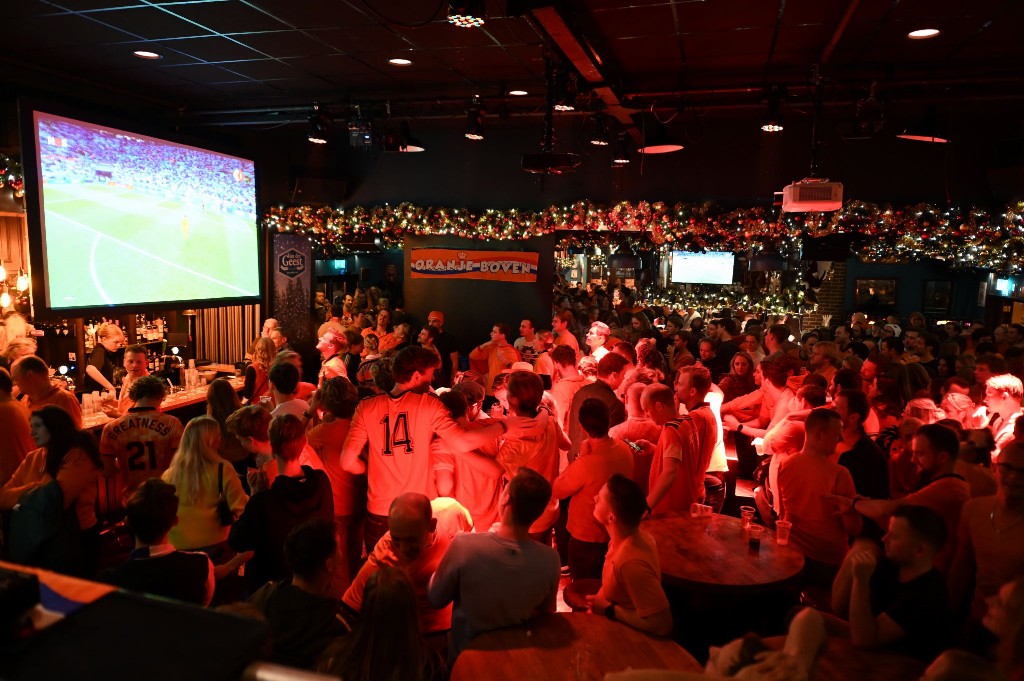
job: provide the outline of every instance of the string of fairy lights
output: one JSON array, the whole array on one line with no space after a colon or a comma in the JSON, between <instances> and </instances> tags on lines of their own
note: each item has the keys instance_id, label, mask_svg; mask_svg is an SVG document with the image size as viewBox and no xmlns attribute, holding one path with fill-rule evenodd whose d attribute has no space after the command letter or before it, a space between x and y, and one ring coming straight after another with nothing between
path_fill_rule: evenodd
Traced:
<instances>
[{"instance_id":1,"label":"string of fairy lights","mask_svg":"<svg viewBox=\"0 0 1024 681\"><path fill-rule=\"evenodd\" d=\"M941 207L924 203L900 208L851 200L840 210L829 213L776 213L764 207L727 209L712 203L621 202L608 207L580 200L568 206L553 206L541 211L428 207L408 204L345 208L303 206L270 208L262 220L270 231L308 235L319 255L329 256L354 251L352 244L375 241L385 248L399 247L406 235L456 236L484 240L518 240L558 233L562 249L600 246L610 242L633 252L669 247L674 250L707 250L777 254L784 258L798 257L804 239L840 236L848 240L851 254L865 261L890 263L932 259L944 261L954 268L983 268L1006 274L1020 272L1024 263L1024 201L1008 205L999 213L980 208Z\"/></svg>"}]
</instances>

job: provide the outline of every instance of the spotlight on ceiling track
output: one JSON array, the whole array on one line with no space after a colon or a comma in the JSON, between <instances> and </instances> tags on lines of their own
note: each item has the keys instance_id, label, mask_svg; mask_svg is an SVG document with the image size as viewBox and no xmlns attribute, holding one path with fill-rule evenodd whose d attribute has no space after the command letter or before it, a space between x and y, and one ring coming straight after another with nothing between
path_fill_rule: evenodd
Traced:
<instances>
[{"instance_id":1,"label":"spotlight on ceiling track","mask_svg":"<svg viewBox=\"0 0 1024 681\"><path fill-rule=\"evenodd\" d=\"M381 139L382 147L385 152L392 152L411 153L424 152L426 149L423 142L412 136L410 123L407 121L403 121L397 130L392 130L385 132Z\"/></svg>"},{"instance_id":2,"label":"spotlight on ceiling track","mask_svg":"<svg viewBox=\"0 0 1024 681\"><path fill-rule=\"evenodd\" d=\"M467 118L467 123L464 135L467 139L479 141L484 139L483 115L486 113L482 100L478 97L474 97L469 103L466 110Z\"/></svg>"},{"instance_id":3,"label":"spotlight on ceiling track","mask_svg":"<svg viewBox=\"0 0 1024 681\"><path fill-rule=\"evenodd\" d=\"M681 150L685 147L674 137L666 125L660 121L652 111L632 115L633 120L641 130L643 137L643 142L639 149L642 154L658 154L671 153Z\"/></svg>"},{"instance_id":4,"label":"spotlight on ceiling track","mask_svg":"<svg viewBox=\"0 0 1024 681\"><path fill-rule=\"evenodd\" d=\"M597 146L608 146L610 142L610 137L608 127L608 122L606 118L600 114L595 114L591 120L590 144Z\"/></svg>"},{"instance_id":5,"label":"spotlight on ceiling track","mask_svg":"<svg viewBox=\"0 0 1024 681\"><path fill-rule=\"evenodd\" d=\"M479 27L485 23L485 0L463 0L449 2L449 8L447 18L448 22L457 27L472 28Z\"/></svg>"},{"instance_id":6,"label":"spotlight on ceiling track","mask_svg":"<svg viewBox=\"0 0 1024 681\"><path fill-rule=\"evenodd\" d=\"M328 124L327 118L321 112L318 104L314 102L313 107L313 111L309 118L307 137L309 142L316 144L326 144L329 136L327 128Z\"/></svg>"},{"instance_id":7,"label":"spotlight on ceiling track","mask_svg":"<svg viewBox=\"0 0 1024 681\"><path fill-rule=\"evenodd\" d=\"M763 132L770 133L782 132L784 128L779 113L781 94L777 87L772 87L768 95L768 109L760 127Z\"/></svg>"},{"instance_id":8,"label":"spotlight on ceiling track","mask_svg":"<svg viewBox=\"0 0 1024 681\"><path fill-rule=\"evenodd\" d=\"M617 142L615 146L612 158L612 168L618 168L626 167L630 162L630 152L626 132L619 133Z\"/></svg>"},{"instance_id":9,"label":"spotlight on ceiling track","mask_svg":"<svg viewBox=\"0 0 1024 681\"><path fill-rule=\"evenodd\" d=\"M937 112L934 107L929 107L925 115L919 120L909 125L895 136L901 139L929 143L944 144L950 142L949 132L939 123Z\"/></svg>"}]
</instances>

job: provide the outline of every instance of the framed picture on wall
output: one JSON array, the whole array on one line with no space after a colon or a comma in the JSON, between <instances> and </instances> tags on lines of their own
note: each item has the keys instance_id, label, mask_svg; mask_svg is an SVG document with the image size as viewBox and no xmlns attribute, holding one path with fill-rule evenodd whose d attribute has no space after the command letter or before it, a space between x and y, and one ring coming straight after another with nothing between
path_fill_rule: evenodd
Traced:
<instances>
[{"instance_id":1,"label":"framed picture on wall","mask_svg":"<svg viewBox=\"0 0 1024 681\"><path fill-rule=\"evenodd\" d=\"M878 305L893 305L896 301L896 289L897 279L857 279L854 300L857 307L871 304Z\"/></svg>"},{"instance_id":2,"label":"framed picture on wall","mask_svg":"<svg viewBox=\"0 0 1024 681\"><path fill-rule=\"evenodd\" d=\"M929 280L925 282L924 291L923 312L927 315L933 315L948 314L950 310L953 290L953 282L940 280Z\"/></svg>"}]
</instances>

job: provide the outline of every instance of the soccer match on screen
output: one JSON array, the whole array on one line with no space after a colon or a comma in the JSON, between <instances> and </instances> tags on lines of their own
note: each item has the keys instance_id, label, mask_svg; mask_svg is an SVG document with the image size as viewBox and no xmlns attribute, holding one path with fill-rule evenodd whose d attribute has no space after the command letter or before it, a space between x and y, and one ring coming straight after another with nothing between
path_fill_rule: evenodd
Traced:
<instances>
[{"instance_id":1,"label":"soccer match on screen","mask_svg":"<svg viewBox=\"0 0 1024 681\"><path fill-rule=\"evenodd\" d=\"M48 278L48 306L53 309L91 307L150 302L254 297L259 295L258 248L254 166L253 161L36 111L37 153Z\"/></svg>"}]
</instances>

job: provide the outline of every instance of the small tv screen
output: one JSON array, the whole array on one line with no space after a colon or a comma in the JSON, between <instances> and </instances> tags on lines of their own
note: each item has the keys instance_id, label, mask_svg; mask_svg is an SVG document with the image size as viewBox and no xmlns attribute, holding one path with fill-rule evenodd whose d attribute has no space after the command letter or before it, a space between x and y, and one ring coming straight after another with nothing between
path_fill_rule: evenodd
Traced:
<instances>
[{"instance_id":1,"label":"small tv screen","mask_svg":"<svg viewBox=\"0 0 1024 681\"><path fill-rule=\"evenodd\" d=\"M32 267L41 265L45 307L52 311L178 303L246 302L260 299L261 243L257 222L255 170L251 160L126 130L53 114L33 107L30 113L34 163L26 162L29 196L37 199L40 246ZM29 218L33 220L34 201L29 203Z\"/></svg>"},{"instance_id":2,"label":"small tv screen","mask_svg":"<svg viewBox=\"0 0 1024 681\"><path fill-rule=\"evenodd\" d=\"M1010 296L1010 280L1003 278L997 278L995 288L998 293L1004 296Z\"/></svg>"},{"instance_id":3,"label":"small tv screen","mask_svg":"<svg viewBox=\"0 0 1024 681\"><path fill-rule=\"evenodd\" d=\"M671 266L671 283L700 284L713 284L728 285L733 283L734 278L735 256L730 252L696 252L674 251L672 255Z\"/></svg>"}]
</instances>

